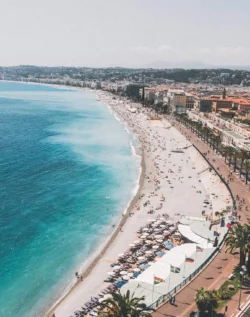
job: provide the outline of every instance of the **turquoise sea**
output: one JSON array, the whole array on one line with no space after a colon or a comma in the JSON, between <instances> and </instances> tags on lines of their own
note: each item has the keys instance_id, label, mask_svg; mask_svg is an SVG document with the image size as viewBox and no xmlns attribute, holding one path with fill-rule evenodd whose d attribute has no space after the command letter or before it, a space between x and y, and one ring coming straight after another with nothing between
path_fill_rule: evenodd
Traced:
<instances>
[{"instance_id":1,"label":"turquoise sea","mask_svg":"<svg viewBox=\"0 0 250 317\"><path fill-rule=\"evenodd\" d=\"M55 88L51 86L8 82L0 81L0 261L0 316L36 317L42 316L67 288L74 278L74 274L112 231L112 225L117 223L131 198L139 176L140 159L132 154L131 141L136 142L133 136L127 132L123 124L116 119L107 106L97 101L94 94L75 90Z\"/></svg>"}]
</instances>

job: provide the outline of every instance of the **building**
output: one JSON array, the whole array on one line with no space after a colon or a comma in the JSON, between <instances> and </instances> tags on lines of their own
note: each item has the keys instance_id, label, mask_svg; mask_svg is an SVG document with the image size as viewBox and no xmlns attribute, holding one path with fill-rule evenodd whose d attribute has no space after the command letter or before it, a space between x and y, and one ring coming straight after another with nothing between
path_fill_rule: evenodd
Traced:
<instances>
[{"instance_id":1,"label":"building","mask_svg":"<svg viewBox=\"0 0 250 317\"><path fill-rule=\"evenodd\" d=\"M193 95L189 93L185 93L186 97L186 109L189 109L190 110L194 108L194 97Z\"/></svg>"},{"instance_id":2,"label":"building","mask_svg":"<svg viewBox=\"0 0 250 317\"><path fill-rule=\"evenodd\" d=\"M200 101L199 99L199 103L198 110L201 112L206 112L204 113L211 112L212 112L212 104L213 104L212 100L206 99L201 99Z\"/></svg>"},{"instance_id":3,"label":"building","mask_svg":"<svg viewBox=\"0 0 250 317\"><path fill-rule=\"evenodd\" d=\"M184 112L186 111L186 96L184 90L176 89L170 89L167 94L167 95L169 99L169 104L171 111Z\"/></svg>"}]
</instances>

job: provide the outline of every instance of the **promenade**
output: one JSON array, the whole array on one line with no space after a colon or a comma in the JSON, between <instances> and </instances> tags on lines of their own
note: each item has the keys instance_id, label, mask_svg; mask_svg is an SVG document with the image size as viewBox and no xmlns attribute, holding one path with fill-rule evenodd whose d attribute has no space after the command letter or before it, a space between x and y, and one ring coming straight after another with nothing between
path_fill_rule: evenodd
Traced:
<instances>
[{"instance_id":1,"label":"promenade","mask_svg":"<svg viewBox=\"0 0 250 317\"><path fill-rule=\"evenodd\" d=\"M195 294L198 289L202 287L210 290L213 289L218 289L228 278L228 277L239 262L239 256L238 252L234 252L234 254L226 253L224 245L217 255L201 273L187 286L176 295L175 305L172 305L168 302L159 307L153 315L155 317L167 316L180 317L190 316L190 313L197 310L195 302ZM210 147L200 140L197 136L184 126L173 120L174 127L189 139L191 143L195 145L202 153L207 153L206 157L227 181L228 176L231 171L229 167L225 164L224 159L220 158ZM248 205L248 209L250 209L250 196L249 187L242 182L234 173L233 175L234 180L229 184L235 198L237 194L242 199L244 198L246 202L241 211L237 213L240 214L242 223L246 222L249 215L244 206ZM238 293L227 303L228 310L225 316L233 317L237 315L239 311L238 309L239 293ZM244 286L242 290L241 307L250 299L250 289ZM219 313L224 313L225 309L223 307Z\"/></svg>"}]
</instances>

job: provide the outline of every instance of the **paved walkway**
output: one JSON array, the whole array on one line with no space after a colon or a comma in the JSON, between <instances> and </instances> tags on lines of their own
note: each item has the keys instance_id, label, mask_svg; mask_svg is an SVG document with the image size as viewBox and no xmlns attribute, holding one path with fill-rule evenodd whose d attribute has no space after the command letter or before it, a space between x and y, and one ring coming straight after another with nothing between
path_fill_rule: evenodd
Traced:
<instances>
[{"instance_id":1,"label":"paved walkway","mask_svg":"<svg viewBox=\"0 0 250 317\"><path fill-rule=\"evenodd\" d=\"M176 297L175 305L171 305L170 303L162 304L153 315L155 317L169 316L178 317L184 317L189 316L192 311L198 311L194 300L196 291L200 288L203 287L207 289L218 289L228 278L232 271L239 262L239 255L237 251L233 254L225 253L225 247L223 247L216 257L213 260L191 283L177 294ZM194 134L190 130L175 122L175 127L182 133L187 136L194 145L203 153L207 153L207 157L214 167L216 167L225 179L228 179L228 175L231 171L228 166L224 163L224 159L219 158L213 150L209 146L204 143ZM234 196L239 195L241 200L244 198L248 205L248 209L250 210L250 196L249 187L245 185L240 179L234 176L234 181L229 183ZM228 304L228 310L226 316L231 317L235 316L239 311L238 309L239 293L237 293ZM242 307L245 302L250 299L250 289L245 287L242 291ZM241 215L241 222L247 222L250 212L245 210L245 204L240 212L237 213ZM224 313L225 307L220 311ZM214 158L216 162L212 162Z\"/></svg>"}]
</instances>

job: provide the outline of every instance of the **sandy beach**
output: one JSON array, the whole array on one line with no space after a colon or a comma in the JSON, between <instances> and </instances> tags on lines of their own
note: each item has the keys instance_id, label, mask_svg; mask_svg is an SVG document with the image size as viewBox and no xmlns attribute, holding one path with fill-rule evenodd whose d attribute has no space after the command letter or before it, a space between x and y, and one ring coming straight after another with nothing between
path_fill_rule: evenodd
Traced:
<instances>
[{"instance_id":1,"label":"sandy beach","mask_svg":"<svg viewBox=\"0 0 250 317\"><path fill-rule=\"evenodd\" d=\"M137 232L140 227L145 226L148 218L155 218L159 215L168 214L170 219L177 222L181 215L188 215L196 217L201 217L204 210L207 217L214 218L215 211L221 211L231 204L230 196L224 185L215 173L209 170L207 163L193 147L190 142L171 125L170 121L165 119L157 120L149 120L155 115L148 109L144 108L139 104L132 104L125 100L113 99L113 95L102 92L97 94L102 102L110 106L111 111L117 114L128 126L131 132L135 133L140 141L142 160L142 171L138 193L132 201L126 215L122 215L121 221L113 235L92 265L79 273L83 274L83 281L79 281L74 287L47 315L54 311L56 317L69 317L93 296L97 295L103 289L110 285L104 281L112 263L116 262L119 253L124 253L138 236ZM212 207L204 207L204 199L212 200ZM131 107L136 109L135 113L131 112ZM145 202L149 203L144 207Z\"/></svg>"}]
</instances>

